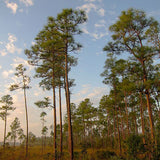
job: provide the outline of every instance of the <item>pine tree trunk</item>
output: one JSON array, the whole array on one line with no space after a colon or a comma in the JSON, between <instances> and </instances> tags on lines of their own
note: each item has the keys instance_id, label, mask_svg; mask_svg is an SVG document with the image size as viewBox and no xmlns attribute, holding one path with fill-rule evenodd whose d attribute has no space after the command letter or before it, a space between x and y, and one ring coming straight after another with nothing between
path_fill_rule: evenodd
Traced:
<instances>
[{"instance_id":1,"label":"pine tree trunk","mask_svg":"<svg viewBox=\"0 0 160 160\"><path fill-rule=\"evenodd\" d=\"M117 109L116 109L116 122L117 122L117 131L118 131L118 144L119 144L119 151L121 156L122 151L122 149L121 149L121 137L120 137L120 130L119 130L119 120L118 120L118 113L117 113ZM115 107L116 108L116 107Z\"/></svg>"},{"instance_id":2,"label":"pine tree trunk","mask_svg":"<svg viewBox=\"0 0 160 160\"><path fill-rule=\"evenodd\" d=\"M16 141L14 137L14 148L15 150L15 145Z\"/></svg>"},{"instance_id":3,"label":"pine tree trunk","mask_svg":"<svg viewBox=\"0 0 160 160\"><path fill-rule=\"evenodd\" d=\"M60 116L60 158L62 155L62 146L63 142L62 131L62 112L61 99L61 87L59 83L59 110L60 114L59 112Z\"/></svg>"},{"instance_id":4,"label":"pine tree trunk","mask_svg":"<svg viewBox=\"0 0 160 160\"><path fill-rule=\"evenodd\" d=\"M68 54L67 48L68 48L66 45L65 60L65 81L66 91L65 89L66 93L66 100L67 108L68 124L68 135L69 133L68 137L69 147L70 156L70 160L73 160L73 140L72 129L71 118L71 114L70 99L69 85L68 80L68 61L67 52Z\"/></svg>"},{"instance_id":5,"label":"pine tree trunk","mask_svg":"<svg viewBox=\"0 0 160 160\"><path fill-rule=\"evenodd\" d=\"M115 109L114 107L113 115L113 119L114 123L113 121L114 125L113 123L114 127L114 138L116 143L116 126L115 113Z\"/></svg>"},{"instance_id":6,"label":"pine tree trunk","mask_svg":"<svg viewBox=\"0 0 160 160\"><path fill-rule=\"evenodd\" d=\"M142 94L140 91L140 109L141 123L142 130L143 140L143 144L145 144L145 138L144 135L145 137L145 132L144 121L143 108L143 102L142 98Z\"/></svg>"},{"instance_id":7,"label":"pine tree trunk","mask_svg":"<svg viewBox=\"0 0 160 160\"><path fill-rule=\"evenodd\" d=\"M134 127L135 125L134 129L135 127L135 134L138 135L138 130L136 118L135 106L133 109L134 115L133 119L134 117Z\"/></svg>"},{"instance_id":8,"label":"pine tree trunk","mask_svg":"<svg viewBox=\"0 0 160 160\"><path fill-rule=\"evenodd\" d=\"M150 127L151 131L151 140L153 144L155 143L154 128L153 118L151 106L150 101L150 94L149 89L146 89L145 91L147 103L147 107L149 116ZM144 61L141 61L141 62L143 69L143 82L146 83L147 81L147 75L145 66Z\"/></svg>"},{"instance_id":9,"label":"pine tree trunk","mask_svg":"<svg viewBox=\"0 0 160 160\"><path fill-rule=\"evenodd\" d=\"M25 105L26 119L26 157L25 155L26 159L27 160L28 160L28 117L27 104L26 95L26 91L24 87L24 97ZM25 87L25 84L24 85Z\"/></svg>"},{"instance_id":10,"label":"pine tree trunk","mask_svg":"<svg viewBox=\"0 0 160 160\"><path fill-rule=\"evenodd\" d=\"M119 111L120 115L121 119L120 117L121 121L121 130L123 139L125 139L124 130L123 124L123 120L121 112L121 109L119 105Z\"/></svg>"},{"instance_id":11,"label":"pine tree trunk","mask_svg":"<svg viewBox=\"0 0 160 160\"><path fill-rule=\"evenodd\" d=\"M42 156L43 158L44 148L44 141L43 132L42 134ZM44 127L44 118L43 116L42 123L42 131ZM43 110L42 111L43 113Z\"/></svg>"},{"instance_id":12,"label":"pine tree trunk","mask_svg":"<svg viewBox=\"0 0 160 160\"><path fill-rule=\"evenodd\" d=\"M54 151L54 160L58 159L57 158L57 150L56 137L56 98L55 95L56 97L55 92L54 82L53 85L53 108L54 122L54 139L53 143Z\"/></svg>"},{"instance_id":13,"label":"pine tree trunk","mask_svg":"<svg viewBox=\"0 0 160 160\"><path fill-rule=\"evenodd\" d=\"M5 121L4 134L4 139L3 146L5 152L5 147L6 135L6 131L7 121L7 117L6 115L5 117ZM6 114L7 116L7 111L6 110Z\"/></svg>"},{"instance_id":14,"label":"pine tree trunk","mask_svg":"<svg viewBox=\"0 0 160 160\"><path fill-rule=\"evenodd\" d=\"M130 134L129 126L128 113L128 108L127 101L126 92L124 92L125 100L125 108L127 120L127 128L128 138Z\"/></svg>"}]
</instances>

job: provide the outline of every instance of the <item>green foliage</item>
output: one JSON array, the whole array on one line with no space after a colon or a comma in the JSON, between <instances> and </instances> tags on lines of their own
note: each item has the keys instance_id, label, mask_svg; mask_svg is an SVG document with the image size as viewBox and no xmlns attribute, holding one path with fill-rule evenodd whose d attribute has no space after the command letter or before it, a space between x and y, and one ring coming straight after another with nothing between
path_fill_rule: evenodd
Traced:
<instances>
[{"instance_id":1,"label":"green foliage","mask_svg":"<svg viewBox=\"0 0 160 160\"><path fill-rule=\"evenodd\" d=\"M115 156L117 155L113 152L107 151L97 151L96 154L97 159L100 158L98 159L104 160L109 159L114 156Z\"/></svg>"},{"instance_id":2,"label":"green foliage","mask_svg":"<svg viewBox=\"0 0 160 160\"><path fill-rule=\"evenodd\" d=\"M29 85L30 81L30 77L25 74L25 73L27 69L21 64L20 64L16 67L16 71L15 76L21 78L22 78L22 82L16 84L11 85L9 89L11 90L9 91L13 91L19 89L28 89L31 87ZM22 83L22 86L21 84Z\"/></svg>"},{"instance_id":3,"label":"green foliage","mask_svg":"<svg viewBox=\"0 0 160 160\"><path fill-rule=\"evenodd\" d=\"M14 141L14 145L15 147L15 143L18 136L18 139L22 141L23 139L24 141L25 135L24 137L23 129L20 128L20 122L18 118L16 117L12 123L11 123L10 127L11 131L9 132L8 133L7 138L9 138Z\"/></svg>"},{"instance_id":4,"label":"green foliage","mask_svg":"<svg viewBox=\"0 0 160 160\"><path fill-rule=\"evenodd\" d=\"M138 155L141 154L143 154L145 150L144 145L142 141L142 137L138 135L133 135L135 134L131 135L126 139L125 143L127 151L127 153L130 158L135 158L135 159L137 158L138 160Z\"/></svg>"}]
</instances>

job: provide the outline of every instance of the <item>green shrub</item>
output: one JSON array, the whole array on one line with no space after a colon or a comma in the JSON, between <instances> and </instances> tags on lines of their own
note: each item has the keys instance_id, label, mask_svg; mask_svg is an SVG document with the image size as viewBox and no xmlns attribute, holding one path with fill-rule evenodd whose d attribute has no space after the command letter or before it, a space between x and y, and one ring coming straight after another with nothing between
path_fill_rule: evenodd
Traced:
<instances>
[{"instance_id":1,"label":"green shrub","mask_svg":"<svg viewBox=\"0 0 160 160\"><path fill-rule=\"evenodd\" d=\"M115 156L117 155L113 152L107 151L97 151L96 154L96 158L100 160L105 160L110 158L111 157Z\"/></svg>"},{"instance_id":2,"label":"green shrub","mask_svg":"<svg viewBox=\"0 0 160 160\"><path fill-rule=\"evenodd\" d=\"M142 141L142 137L138 135L133 135L135 134L131 135L130 135L125 142L126 147L128 156L128 158L132 159L133 158L134 160L138 159L138 154L146 152L145 151L145 149Z\"/></svg>"}]
</instances>

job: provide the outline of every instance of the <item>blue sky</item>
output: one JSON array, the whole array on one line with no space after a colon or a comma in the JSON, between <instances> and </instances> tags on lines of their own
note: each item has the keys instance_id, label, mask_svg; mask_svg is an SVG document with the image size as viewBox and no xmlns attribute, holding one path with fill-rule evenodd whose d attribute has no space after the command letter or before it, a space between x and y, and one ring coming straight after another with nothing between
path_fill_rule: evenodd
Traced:
<instances>
[{"instance_id":1,"label":"blue sky","mask_svg":"<svg viewBox=\"0 0 160 160\"><path fill-rule=\"evenodd\" d=\"M24 64L28 69L27 74L31 76L32 81L31 83L32 89L28 90L27 95L28 100L29 122L29 130L39 136L41 132L41 124L39 116L41 111L34 104L35 101L40 100L45 96L51 96L51 92L44 92L38 85L39 80L32 78L34 74L34 68L28 65L26 57L24 54L24 49L29 49L34 42L34 39L39 32L47 22L47 17L50 16L56 17L57 14L61 12L63 8L81 9L85 10L88 18L88 22L80 26L84 33L80 36L76 36L76 40L80 42L83 46L82 50L74 56L78 58L78 65L71 70L70 77L75 79L76 86L72 90L72 102L77 104L85 98L90 98L96 107L97 106L102 95L107 94L110 88L102 83L103 78L99 76L103 71L104 61L105 63L106 55L102 50L105 45L110 39L110 33L108 29L117 19L121 12L130 8L134 8L144 10L148 16L152 16L159 21L160 17L160 0L85 0L1 0L0 3L0 76L0 97L6 94L10 94L14 99L14 105L17 109L8 117L8 124L7 131L9 131L9 126L16 116L20 119L22 128L25 130L25 117L23 95L21 91L10 92L8 89L11 84L19 80L14 76L15 68L20 63ZM49 126L53 123L52 110L49 109L45 111L48 113L46 125ZM4 124L2 120L0 120L0 139L2 141ZM63 114L65 114L65 101L63 101ZM58 113L58 106L57 111Z\"/></svg>"}]
</instances>

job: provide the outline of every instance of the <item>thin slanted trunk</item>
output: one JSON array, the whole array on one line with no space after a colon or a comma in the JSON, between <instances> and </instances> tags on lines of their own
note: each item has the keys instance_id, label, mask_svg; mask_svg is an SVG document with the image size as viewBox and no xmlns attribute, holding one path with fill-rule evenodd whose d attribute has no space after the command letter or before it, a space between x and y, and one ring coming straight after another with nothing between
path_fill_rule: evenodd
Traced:
<instances>
[{"instance_id":1,"label":"thin slanted trunk","mask_svg":"<svg viewBox=\"0 0 160 160\"><path fill-rule=\"evenodd\" d=\"M5 117L5 121L4 134L4 140L3 145L5 151L5 147L6 135L6 131L7 121L7 117L6 115ZM7 111L6 110L6 114L7 116Z\"/></svg>"},{"instance_id":2,"label":"thin slanted trunk","mask_svg":"<svg viewBox=\"0 0 160 160\"><path fill-rule=\"evenodd\" d=\"M14 136L14 148L15 150L16 139Z\"/></svg>"},{"instance_id":3,"label":"thin slanted trunk","mask_svg":"<svg viewBox=\"0 0 160 160\"><path fill-rule=\"evenodd\" d=\"M115 114L115 110L114 108L113 115L113 119L114 123L113 121L114 125L114 138L116 142L116 125Z\"/></svg>"},{"instance_id":4,"label":"thin slanted trunk","mask_svg":"<svg viewBox=\"0 0 160 160\"><path fill-rule=\"evenodd\" d=\"M127 129L128 137L130 134L129 126L128 113L128 108L127 101L126 92L124 92L125 98L125 108L127 121Z\"/></svg>"},{"instance_id":5,"label":"thin slanted trunk","mask_svg":"<svg viewBox=\"0 0 160 160\"><path fill-rule=\"evenodd\" d=\"M136 114L135 107L133 107L134 116L133 119L134 119L134 123L135 127L134 126L135 130L135 134L138 135L138 130L136 118Z\"/></svg>"},{"instance_id":6,"label":"thin slanted trunk","mask_svg":"<svg viewBox=\"0 0 160 160\"><path fill-rule=\"evenodd\" d=\"M63 142L62 131L62 112L61 99L61 87L59 84L59 110L60 114L59 112L60 116L60 158L62 154L62 146Z\"/></svg>"},{"instance_id":7,"label":"thin slanted trunk","mask_svg":"<svg viewBox=\"0 0 160 160\"><path fill-rule=\"evenodd\" d=\"M84 137L86 137L85 132L86 134L86 128L84 119L84 115L82 119L84 120L82 120L83 122L83 135L84 135L83 140L85 143L86 138Z\"/></svg>"},{"instance_id":8,"label":"thin slanted trunk","mask_svg":"<svg viewBox=\"0 0 160 160\"><path fill-rule=\"evenodd\" d=\"M54 114L53 112L54 116L54 139L53 143L54 151L54 160L58 159L57 158L57 150L56 137L56 100L55 89L54 82L53 84L53 110ZM53 83L54 81L54 74L53 76Z\"/></svg>"},{"instance_id":9,"label":"thin slanted trunk","mask_svg":"<svg viewBox=\"0 0 160 160\"><path fill-rule=\"evenodd\" d=\"M115 116L117 124L118 136L118 140L119 148L120 156L122 151L121 146L121 140L119 127L119 123L117 109L117 100L116 87L114 83L113 87L114 89L114 93L115 107L115 114L116 118Z\"/></svg>"},{"instance_id":10,"label":"thin slanted trunk","mask_svg":"<svg viewBox=\"0 0 160 160\"><path fill-rule=\"evenodd\" d=\"M145 144L145 138L144 135L145 137L145 132L144 121L143 108L143 102L142 98L142 94L140 91L140 109L141 123L142 130L143 140L143 144Z\"/></svg>"},{"instance_id":11,"label":"thin slanted trunk","mask_svg":"<svg viewBox=\"0 0 160 160\"><path fill-rule=\"evenodd\" d=\"M43 157L44 149L43 150L44 147L44 139L42 134L42 155Z\"/></svg>"},{"instance_id":12,"label":"thin slanted trunk","mask_svg":"<svg viewBox=\"0 0 160 160\"><path fill-rule=\"evenodd\" d=\"M44 141L43 132L42 134L42 155L43 157L44 149ZM43 116L42 123L42 131L44 127L44 118Z\"/></svg>"},{"instance_id":13,"label":"thin slanted trunk","mask_svg":"<svg viewBox=\"0 0 160 160\"><path fill-rule=\"evenodd\" d=\"M154 127L153 118L152 111L150 103L150 95L148 90L145 92L147 93L146 96L147 102L147 106L149 117L150 124L151 132L151 139L154 144L155 137L154 136Z\"/></svg>"},{"instance_id":14,"label":"thin slanted trunk","mask_svg":"<svg viewBox=\"0 0 160 160\"><path fill-rule=\"evenodd\" d=\"M65 86L66 90L65 88L66 94L66 100L67 108L68 124L68 134L69 148L70 156L70 160L73 160L73 140L72 129L71 118L71 114L70 99L69 85L68 80L68 62L67 51L68 53L67 48L68 48L66 45L65 60Z\"/></svg>"},{"instance_id":15,"label":"thin slanted trunk","mask_svg":"<svg viewBox=\"0 0 160 160\"><path fill-rule=\"evenodd\" d=\"M121 111L121 107L119 105L119 111L120 115L121 119L120 117L121 121L121 130L123 138L124 139L125 139L124 130L123 124L123 120Z\"/></svg>"},{"instance_id":16,"label":"thin slanted trunk","mask_svg":"<svg viewBox=\"0 0 160 160\"><path fill-rule=\"evenodd\" d=\"M26 160L28 159L28 116L27 105L26 94L26 90L24 87L24 97L25 105L26 119ZM25 84L24 85L25 87Z\"/></svg>"},{"instance_id":17,"label":"thin slanted trunk","mask_svg":"<svg viewBox=\"0 0 160 160\"><path fill-rule=\"evenodd\" d=\"M117 108L116 110L116 119L117 125L118 137L118 141L120 156L122 151L121 146L121 140L120 136L119 123L117 111ZM116 108L116 107L115 106L115 108Z\"/></svg>"},{"instance_id":18,"label":"thin slanted trunk","mask_svg":"<svg viewBox=\"0 0 160 160\"><path fill-rule=\"evenodd\" d=\"M151 140L153 144L155 143L154 128L153 118L151 106L150 101L150 94L149 89L146 89L145 91L147 103L147 107L149 116L150 127L151 131ZM146 83L147 81L147 75L145 66L144 61L141 61L141 62L143 69L143 82Z\"/></svg>"},{"instance_id":19,"label":"thin slanted trunk","mask_svg":"<svg viewBox=\"0 0 160 160\"><path fill-rule=\"evenodd\" d=\"M109 138L110 134L110 122L108 117L107 124L107 138Z\"/></svg>"}]
</instances>

